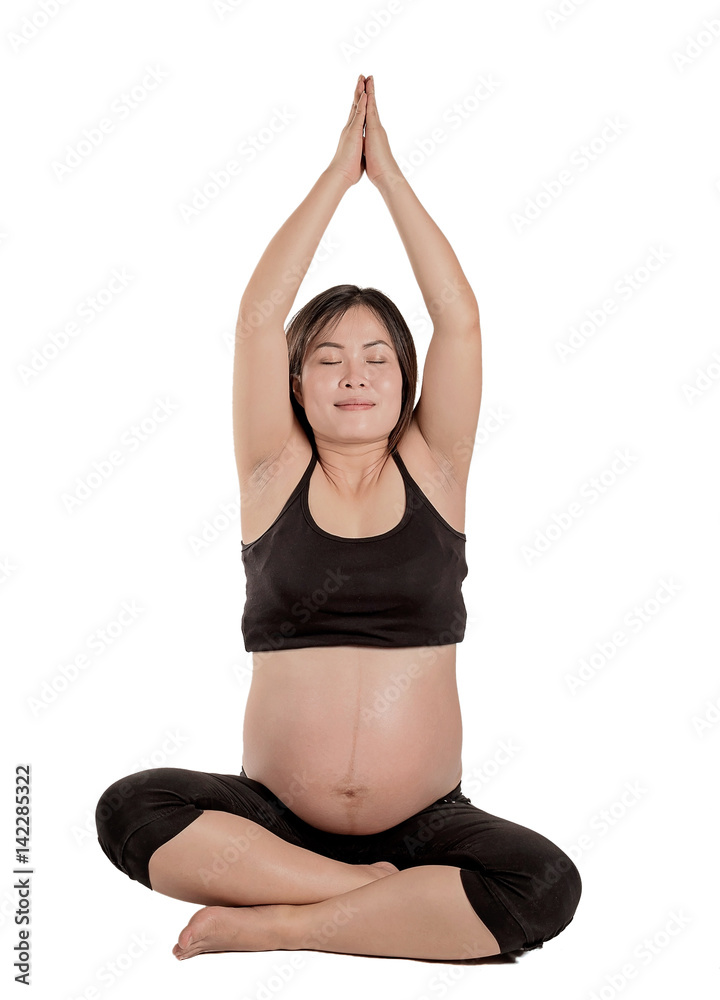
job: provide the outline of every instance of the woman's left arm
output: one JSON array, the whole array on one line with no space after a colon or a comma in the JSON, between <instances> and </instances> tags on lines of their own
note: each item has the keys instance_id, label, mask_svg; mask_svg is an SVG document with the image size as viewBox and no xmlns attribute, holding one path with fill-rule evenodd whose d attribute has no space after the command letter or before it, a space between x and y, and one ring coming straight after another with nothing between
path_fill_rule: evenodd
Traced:
<instances>
[{"instance_id":1,"label":"woman's left arm","mask_svg":"<svg viewBox=\"0 0 720 1000\"><path fill-rule=\"evenodd\" d=\"M421 394L414 414L419 428L430 448L450 462L459 479L467 477L479 415L482 386L481 332L477 301L450 243L422 205L392 156L385 131L379 121L372 77L366 81L367 101L364 147L367 176L381 193L400 235L433 325L433 331L424 366Z\"/></svg>"}]
</instances>

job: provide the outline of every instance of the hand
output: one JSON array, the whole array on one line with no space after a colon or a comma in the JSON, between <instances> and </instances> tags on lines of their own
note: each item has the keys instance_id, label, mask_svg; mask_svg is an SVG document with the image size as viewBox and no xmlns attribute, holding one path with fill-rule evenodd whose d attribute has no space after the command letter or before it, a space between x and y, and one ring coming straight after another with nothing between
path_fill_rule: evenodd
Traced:
<instances>
[{"instance_id":1,"label":"hand","mask_svg":"<svg viewBox=\"0 0 720 1000\"><path fill-rule=\"evenodd\" d=\"M365 89L367 93L367 101L364 145L365 167L369 180L376 185L384 175L400 175L401 171L391 152L386 131L380 122L376 104L374 79L371 75L365 81Z\"/></svg>"},{"instance_id":2,"label":"hand","mask_svg":"<svg viewBox=\"0 0 720 1000\"><path fill-rule=\"evenodd\" d=\"M365 168L363 157L363 130L367 100L367 96L365 92L365 78L361 74L356 85L353 102L347 122L342 131L337 150L330 166L335 169L352 185L359 181Z\"/></svg>"}]
</instances>

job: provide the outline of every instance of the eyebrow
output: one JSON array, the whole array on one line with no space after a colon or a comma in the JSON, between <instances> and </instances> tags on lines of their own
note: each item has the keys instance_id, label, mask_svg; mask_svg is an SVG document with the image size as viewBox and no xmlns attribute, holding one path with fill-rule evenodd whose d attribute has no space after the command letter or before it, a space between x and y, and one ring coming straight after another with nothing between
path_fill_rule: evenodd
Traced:
<instances>
[{"instance_id":1,"label":"eyebrow","mask_svg":"<svg viewBox=\"0 0 720 1000\"><path fill-rule=\"evenodd\" d=\"M326 341L315 346L313 353L323 347L333 347L342 349L343 345L333 342ZM384 340L376 340L363 344L363 348L366 348L380 344L390 347Z\"/></svg>"}]
</instances>

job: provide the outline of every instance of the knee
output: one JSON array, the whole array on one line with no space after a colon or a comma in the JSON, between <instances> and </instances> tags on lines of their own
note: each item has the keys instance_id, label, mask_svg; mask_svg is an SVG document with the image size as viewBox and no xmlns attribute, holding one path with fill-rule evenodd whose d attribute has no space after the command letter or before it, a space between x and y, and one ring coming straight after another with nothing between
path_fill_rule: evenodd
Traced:
<instances>
[{"instance_id":1,"label":"knee","mask_svg":"<svg viewBox=\"0 0 720 1000\"><path fill-rule=\"evenodd\" d=\"M527 920L528 942L525 949L536 948L561 933L573 919L582 894L582 884L579 872L571 858L555 845L543 851L537 860L531 882L530 903Z\"/></svg>"},{"instance_id":2,"label":"knee","mask_svg":"<svg viewBox=\"0 0 720 1000\"><path fill-rule=\"evenodd\" d=\"M128 838L143 822L151 803L155 801L157 789L168 786L176 769L170 768L154 768L133 773L112 783L101 795L96 806L95 818L98 840L103 851L116 867L123 871L122 854L124 846Z\"/></svg>"},{"instance_id":3,"label":"knee","mask_svg":"<svg viewBox=\"0 0 720 1000\"><path fill-rule=\"evenodd\" d=\"M580 899L582 888L579 872L567 854L544 836L516 824L504 823L499 829L500 837L496 838L492 849L481 844L465 854L466 870L461 870L461 879L467 895L477 914L495 936L502 953L535 949L562 932L572 920Z\"/></svg>"}]
</instances>

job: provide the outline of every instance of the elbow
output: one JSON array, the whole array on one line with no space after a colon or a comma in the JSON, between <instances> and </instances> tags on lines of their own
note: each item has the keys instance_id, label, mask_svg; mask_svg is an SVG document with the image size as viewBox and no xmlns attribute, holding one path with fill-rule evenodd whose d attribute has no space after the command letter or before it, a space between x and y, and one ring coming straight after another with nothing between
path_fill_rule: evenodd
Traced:
<instances>
[{"instance_id":1,"label":"elbow","mask_svg":"<svg viewBox=\"0 0 720 1000\"><path fill-rule=\"evenodd\" d=\"M436 326L451 327L465 331L469 334L474 332L480 334L480 318L478 306L476 301L463 298L462 302L458 299L445 301L439 309L429 310L431 318Z\"/></svg>"},{"instance_id":2,"label":"elbow","mask_svg":"<svg viewBox=\"0 0 720 1000\"><path fill-rule=\"evenodd\" d=\"M260 301L254 295L251 302L243 296L240 305L236 325L236 336L249 336L254 333L266 330L283 330L288 313L287 303L284 296L279 293L273 293Z\"/></svg>"}]
</instances>

